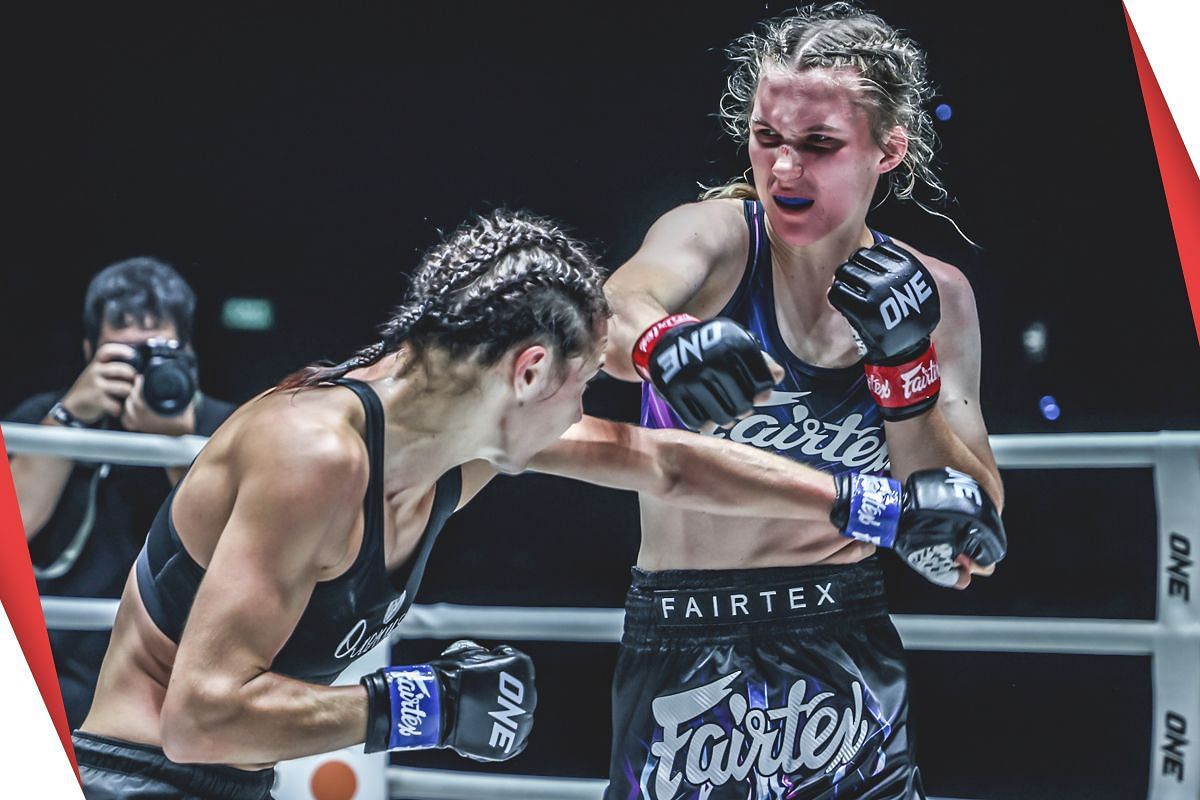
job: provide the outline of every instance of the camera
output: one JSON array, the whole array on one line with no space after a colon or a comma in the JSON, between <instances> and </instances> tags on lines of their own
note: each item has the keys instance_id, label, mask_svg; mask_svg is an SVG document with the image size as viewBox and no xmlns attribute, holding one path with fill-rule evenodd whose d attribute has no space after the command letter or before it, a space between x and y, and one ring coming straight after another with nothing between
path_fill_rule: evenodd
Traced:
<instances>
[{"instance_id":1,"label":"camera","mask_svg":"<svg viewBox=\"0 0 1200 800\"><path fill-rule=\"evenodd\" d=\"M173 340L155 338L147 341L137 347L135 357L126 361L143 375L143 397L147 405L160 416L168 417L180 415L191 402L196 391L197 383L195 355Z\"/></svg>"}]
</instances>

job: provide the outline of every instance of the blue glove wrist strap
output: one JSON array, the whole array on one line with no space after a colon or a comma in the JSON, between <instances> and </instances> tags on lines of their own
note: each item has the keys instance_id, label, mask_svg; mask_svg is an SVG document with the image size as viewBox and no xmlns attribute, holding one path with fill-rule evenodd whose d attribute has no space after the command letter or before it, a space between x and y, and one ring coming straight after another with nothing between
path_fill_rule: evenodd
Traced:
<instances>
[{"instance_id":1,"label":"blue glove wrist strap","mask_svg":"<svg viewBox=\"0 0 1200 800\"><path fill-rule=\"evenodd\" d=\"M434 670L428 665L418 665L391 667L384 670L387 684L391 710L391 725L388 750L412 750L433 748L439 746L441 721L440 687Z\"/></svg>"},{"instance_id":2,"label":"blue glove wrist strap","mask_svg":"<svg viewBox=\"0 0 1200 800\"><path fill-rule=\"evenodd\" d=\"M901 511L901 484L893 479L862 474L854 476L850 501L849 519L843 534L851 538L890 549L895 542Z\"/></svg>"}]
</instances>

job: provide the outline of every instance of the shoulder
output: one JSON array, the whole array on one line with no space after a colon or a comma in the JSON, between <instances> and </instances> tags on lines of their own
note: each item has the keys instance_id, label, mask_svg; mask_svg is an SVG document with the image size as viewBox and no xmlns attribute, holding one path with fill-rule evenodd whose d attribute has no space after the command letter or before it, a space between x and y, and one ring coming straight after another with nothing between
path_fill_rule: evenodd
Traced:
<instances>
[{"instance_id":1,"label":"shoulder","mask_svg":"<svg viewBox=\"0 0 1200 800\"><path fill-rule=\"evenodd\" d=\"M743 250L749 237L741 199L712 199L684 204L667 212L657 219L648 232L646 238L646 244L661 243L698 250L714 256L720 256L732 250Z\"/></svg>"},{"instance_id":2,"label":"shoulder","mask_svg":"<svg viewBox=\"0 0 1200 800\"><path fill-rule=\"evenodd\" d=\"M36 394L26 399L3 418L8 421L27 423L37 423L43 419L57 400L64 395L66 391L55 391Z\"/></svg>"},{"instance_id":3,"label":"shoulder","mask_svg":"<svg viewBox=\"0 0 1200 800\"><path fill-rule=\"evenodd\" d=\"M271 403L271 407L265 407L239 419L233 445L239 483L266 487L272 496L306 509L318 504L353 500L355 505L363 498L370 475L369 458L365 442L357 428L341 414L309 405L304 408L288 408L287 398L262 398Z\"/></svg>"},{"instance_id":4,"label":"shoulder","mask_svg":"<svg viewBox=\"0 0 1200 800\"><path fill-rule=\"evenodd\" d=\"M912 253L928 268L936 283L941 304L943 325L948 322L953 326L964 324L979 326L974 291L968 279L959 268L952 264L927 254L900 239L895 239L896 243Z\"/></svg>"}]
</instances>

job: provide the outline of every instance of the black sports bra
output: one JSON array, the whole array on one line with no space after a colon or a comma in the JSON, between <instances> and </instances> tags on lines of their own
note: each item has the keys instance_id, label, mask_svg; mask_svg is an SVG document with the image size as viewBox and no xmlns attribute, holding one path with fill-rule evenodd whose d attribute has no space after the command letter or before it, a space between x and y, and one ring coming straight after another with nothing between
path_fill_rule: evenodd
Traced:
<instances>
[{"instance_id":1,"label":"black sports bra","mask_svg":"<svg viewBox=\"0 0 1200 800\"><path fill-rule=\"evenodd\" d=\"M345 378L336 382L355 392L366 410L366 437L371 471L364 501L364 531L360 551L352 566L338 577L317 584L298 623L271 666L272 671L314 683L330 684L353 661L389 636L412 605L436 536L457 506L461 492L461 468L450 470L438 480L429 519L411 558L400 568L390 574L385 566L383 524L383 411L378 396L363 382ZM171 519L174 489L161 506L136 562L138 591L151 620L173 641L178 642L204 571L185 551Z\"/></svg>"}]
</instances>

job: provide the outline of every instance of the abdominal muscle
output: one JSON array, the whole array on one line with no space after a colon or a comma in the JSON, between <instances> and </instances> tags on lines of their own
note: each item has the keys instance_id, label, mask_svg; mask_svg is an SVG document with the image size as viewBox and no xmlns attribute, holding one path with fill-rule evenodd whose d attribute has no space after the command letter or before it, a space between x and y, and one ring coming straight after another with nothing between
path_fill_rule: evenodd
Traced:
<instances>
[{"instance_id":1,"label":"abdominal muscle","mask_svg":"<svg viewBox=\"0 0 1200 800\"><path fill-rule=\"evenodd\" d=\"M637 565L643 570L652 571L678 569L744 569L825 564L848 564L860 561L874 552L875 546L846 538L839 534L828 521L804 521L739 517L684 510L644 496L641 501L642 539Z\"/></svg>"},{"instance_id":2,"label":"abdominal muscle","mask_svg":"<svg viewBox=\"0 0 1200 800\"><path fill-rule=\"evenodd\" d=\"M145 609L138 592L135 573L132 569L123 591L109 646L102 665L92 706L80 729L84 732L131 742L161 747L161 711L178 646L158 629ZM273 763L228 765L248 770L265 769Z\"/></svg>"}]
</instances>

